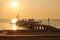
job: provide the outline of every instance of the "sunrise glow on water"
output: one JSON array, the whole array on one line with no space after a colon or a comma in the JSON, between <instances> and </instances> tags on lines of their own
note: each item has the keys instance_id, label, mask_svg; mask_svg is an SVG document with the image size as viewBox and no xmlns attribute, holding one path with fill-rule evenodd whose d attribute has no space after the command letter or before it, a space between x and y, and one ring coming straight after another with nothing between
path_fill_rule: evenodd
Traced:
<instances>
[{"instance_id":1,"label":"sunrise glow on water","mask_svg":"<svg viewBox=\"0 0 60 40\"><path fill-rule=\"evenodd\" d=\"M14 23L12 26L12 30L17 30L16 25Z\"/></svg>"}]
</instances>

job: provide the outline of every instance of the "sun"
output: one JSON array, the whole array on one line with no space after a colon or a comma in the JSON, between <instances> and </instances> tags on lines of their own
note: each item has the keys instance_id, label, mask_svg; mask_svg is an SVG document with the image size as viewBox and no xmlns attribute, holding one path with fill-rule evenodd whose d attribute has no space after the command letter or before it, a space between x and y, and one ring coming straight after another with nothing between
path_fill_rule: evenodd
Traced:
<instances>
[{"instance_id":1,"label":"sun","mask_svg":"<svg viewBox=\"0 0 60 40\"><path fill-rule=\"evenodd\" d=\"M12 7L17 7L18 5L19 4L15 1L11 2L11 4Z\"/></svg>"}]
</instances>

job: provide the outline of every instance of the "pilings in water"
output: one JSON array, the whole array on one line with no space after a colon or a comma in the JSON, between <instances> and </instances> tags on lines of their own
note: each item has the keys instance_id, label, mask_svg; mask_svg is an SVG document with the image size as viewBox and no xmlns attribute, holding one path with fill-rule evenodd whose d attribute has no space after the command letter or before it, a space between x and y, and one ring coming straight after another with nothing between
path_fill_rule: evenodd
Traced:
<instances>
[{"instance_id":1,"label":"pilings in water","mask_svg":"<svg viewBox=\"0 0 60 40\"><path fill-rule=\"evenodd\" d=\"M53 26L43 24L40 22L34 21L34 19L31 20L32 19L27 20L23 20L19 21L16 23L18 27L19 26L25 27L31 30L39 30L48 31L54 29L52 30L56 29L52 27ZM49 21L49 19L47 20ZM51 23L49 23L49 24L50 24Z\"/></svg>"}]
</instances>

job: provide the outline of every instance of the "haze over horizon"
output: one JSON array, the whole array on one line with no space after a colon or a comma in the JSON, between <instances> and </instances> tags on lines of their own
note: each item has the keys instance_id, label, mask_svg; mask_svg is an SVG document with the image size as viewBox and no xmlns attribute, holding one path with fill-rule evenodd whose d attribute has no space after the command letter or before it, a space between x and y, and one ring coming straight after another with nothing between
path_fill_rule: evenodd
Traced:
<instances>
[{"instance_id":1,"label":"haze over horizon","mask_svg":"<svg viewBox=\"0 0 60 40\"><path fill-rule=\"evenodd\" d=\"M0 19L8 19L15 18L17 14L19 14L21 19L27 19L31 18L38 19L47 19L49 17L51 19L60 19L60 0L0 0Z\"/></svg>"}]
</instances>

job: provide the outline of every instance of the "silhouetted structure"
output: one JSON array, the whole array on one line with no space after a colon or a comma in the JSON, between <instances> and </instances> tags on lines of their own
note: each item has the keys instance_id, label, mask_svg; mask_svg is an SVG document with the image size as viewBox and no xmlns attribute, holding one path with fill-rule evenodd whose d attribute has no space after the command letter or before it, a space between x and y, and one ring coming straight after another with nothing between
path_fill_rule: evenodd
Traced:
<instances>
[{"instance_id":1,"label":"silhouetted structure","mask_svg":"<svg viewBox=\"0 0 60 40\"><path fill-rule=\"evenodd\" d=\"M25 27L31 30L35 30L46 31L60 31L58 29L54 28L54 27L49 25L41 24L43 22L38 22L33 19L27 19L29 20L24 19L22 20L17 22L16 25L19 26ZM47 20L49 21L49 19ZM51 23L49 23L49 24L50 24Z\"/></svg>"}]
</instances>

